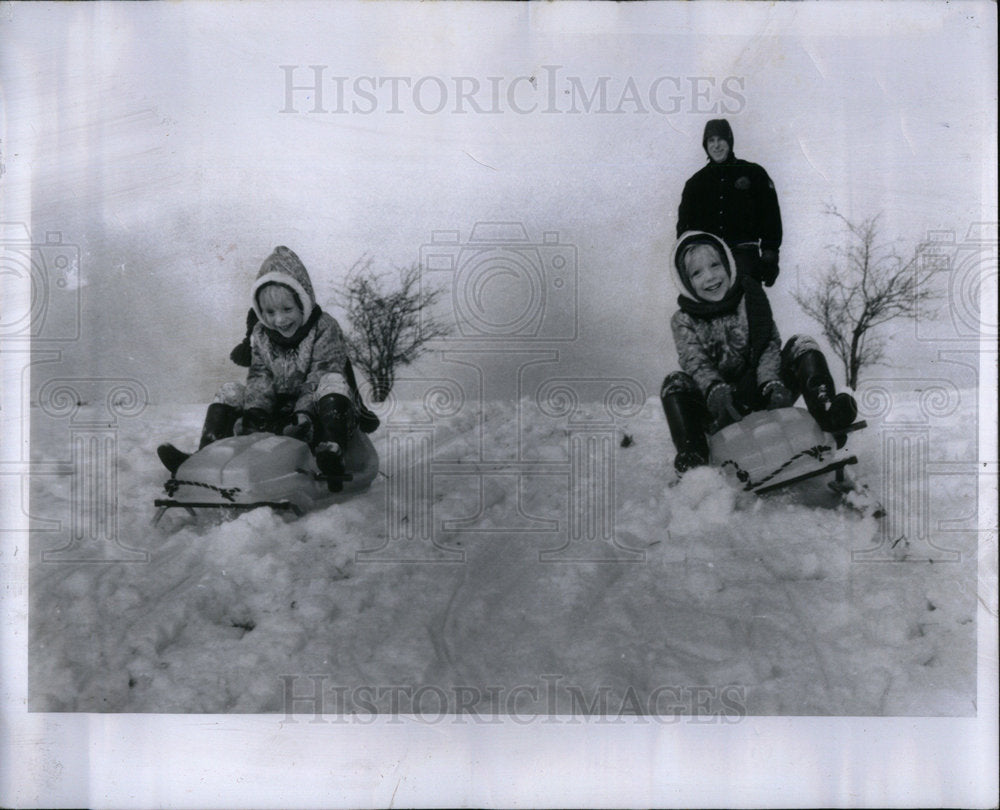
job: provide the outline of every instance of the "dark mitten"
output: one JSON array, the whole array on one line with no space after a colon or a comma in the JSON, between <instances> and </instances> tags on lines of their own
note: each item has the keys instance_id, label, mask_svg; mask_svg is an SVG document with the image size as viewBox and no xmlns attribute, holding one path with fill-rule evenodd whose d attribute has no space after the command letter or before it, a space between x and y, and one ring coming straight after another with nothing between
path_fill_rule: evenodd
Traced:
<instances>
[{"instance_id":1,"label":"dark mitten","mask_svg":"<svg viewBox=\"0 0 1000 810\"><path fill-rule=\"evenodd\" d=\"M283 435L291 437L310 444L312 441L314 431L312 419L306 414L299 412L306 419L298 423L286 426L282 431Z\"/></svg>"},{"instance_id":2,"label":"dark mitten","mask_svg":"<svg viewBox=\"0 0 1000 810\"><path fill-rule=\"evenodd\" d=\"M783 408L791 407L796 397L788 388L779 381L775 380L767 383L762 387L761 392L766 405L766 410L773 410Z\"/></svg>"},{"instance_id":3,"label":"dark mitten","mask_svg":"<svg viewBox=\"0 0 1000 810\"><path fill-rule=\"evenodd\" d=\"M720 383L711 388L706 399L708 408L713 418L714 428L713 433L731 424L740 420L742 416L735 406L733 395L733 389L729 384Z\"/></svg>"},{"instance_id":4,"label":"dark mitten","mask_svg":"<svg viewBox=\"0 0 1000 810\"><path fill-rule=\"evenodd\" d=\"M760 277L765 286L769 287L773 285L780 271L779 266L779 251L775 249L765 249L761 251L759 266Z\"/></svg>"},{"instance_id":5,"label":"dark mitten","mask_svg":"<svg viewBox=\"0 0 1000 810\"><path fill-rule=\"evenodd\" d=\"M269 432L270 416L266 410L259 408L252 408L245 411L242 418L242 422L241 435L245 435L260 432Z\"/></svg>"},{"instance_id":6,"label":"dark mitten","mask_svg":"<svg viewBox=\"0 0 1000 810\"><path fill-rule=\"evenodd\" d=\"M252 353L250 337L254 327L257 323L258 319L255 311L252 308L248 311L246 321L247 326L245 339L233 349L229 355L232 362L241 367L250 367L252 359Z\"/></svg>"}]
</instances>

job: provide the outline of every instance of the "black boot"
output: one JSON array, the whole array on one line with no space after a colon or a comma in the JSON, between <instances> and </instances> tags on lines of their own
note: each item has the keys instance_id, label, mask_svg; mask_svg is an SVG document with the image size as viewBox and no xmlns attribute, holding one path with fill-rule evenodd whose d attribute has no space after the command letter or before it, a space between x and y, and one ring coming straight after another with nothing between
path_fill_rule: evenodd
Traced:
<instances>
[{"instance_id":1,"label":"black boot","mask_svg":"<svg viewBox=\"0 0 1000 810\"><path fill-rule=\"evenodd\" d=\"M853 423L857 415L857 406L853 397L846 393L837 394L834 382L823 354L815 350L808 350L794 360L794 373L796 385L801 392L809 412L824 431L834 433L842 431Z\"/></svg>"},{"instance_id":2,"label":"black boot","mask_svg":"<svg viewBox=\"0 0 1000 810\"><path fill-rule=\"evenodd\" d=\"M357 427L357 419L354 407L350 399L340 394L328 394L320 399L316 405L318 428L320 441L315 450L315 457L319 470L326 477L329 490L334 493L342 490L345 471L343 454Z\"/></svg>"},{"instance_id":3,"label":"black boot","mask_svg":"<svg viewBox=\"0 0 1000 810\"><path fill-rule=\"evenodd\" d=\"M211 443L220 439L232 437L235 424L240 412L237 408L223 403L211 403L207 410L199 445L199 450Z\"/></svg>"},{"instance_id":4,"label":"black boot","mask_svg":"<svg viewBox=\"0 0 1000 810\"><path fill-rule=\"evenodd\" d=\"M192 455L180 450L170 443L159 445L156 452L161 462L168 470L173 478L175 477L180 466Z\"/></svg>"},{"instance_id":5,"label":"black boot","mask_svg":"<svg viewBox=\"0 0 1000 810\"><path fill-rule=\"evenodd\" d=\"M199 446L199 450L212 442L232 435L234 424L239 414L238 410L231 406L220 403L212 403L207 410ZM176 476L177 470L191 455L168 443L161 445L157 448L157 454L160 460L173 476Z\"/></svg>"},{"instance_id":6,"label":"black boot","mask_svg":"<svg viewBox=\"0 0 1000 810\"><path fill-rule=\"evenodd\" d=\"M705 424L704 406L697 394L687 391L670 393L661 393L661 400L677 455L674 460L674 465L677 472L682 473L694 467L705 465L708 461L708 446L704 428Z\"/></svg>"}]
</instances>

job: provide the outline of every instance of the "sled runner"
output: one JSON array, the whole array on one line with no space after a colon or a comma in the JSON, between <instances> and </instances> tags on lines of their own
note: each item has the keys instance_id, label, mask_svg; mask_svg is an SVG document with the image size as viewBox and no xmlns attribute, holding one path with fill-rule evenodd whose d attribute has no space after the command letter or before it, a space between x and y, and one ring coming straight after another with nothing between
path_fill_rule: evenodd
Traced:
<instances>
[{"instance_id":1,"label":"sled runner","mask_svg":"<svg viewBox=\"0 0 1000 810\"><path fill-rule=\"evenodd\" d=\"M290 510L298 516L312 509L343 501L368 488L378 473L378 455L369 437L361 431L356 431L350 443L344 449L345 475L340 479L341 491L331 492L327 478L320 473L309 446L298 439L267 433L258 433L222 439L209 444L186 460L164 486L167 496L153 501L158 510L152 522L157 523L167 509L180 507L195 515L195 509L242 511L266 506L278 510Z\"/></svg>"},{"instance_id":2,"label":"sled runner","mask_svg":"<svg viewBox=\"0 0 1000 810\"><path fill-rule=\"evenodd\" d=\"M754 412L709 437L710 464L734 473L735 480L747 491L762 494L782 489L832 473L835 481L829 482L829 489L842 493L853 489L853 484L847 479L845 468L857 463L857 458L846 449L847 434L867 427L867 422L858 421L836 434L825 433L808 412L800 408L790 407L774 410Z\"/></svg>"}]
</instances>

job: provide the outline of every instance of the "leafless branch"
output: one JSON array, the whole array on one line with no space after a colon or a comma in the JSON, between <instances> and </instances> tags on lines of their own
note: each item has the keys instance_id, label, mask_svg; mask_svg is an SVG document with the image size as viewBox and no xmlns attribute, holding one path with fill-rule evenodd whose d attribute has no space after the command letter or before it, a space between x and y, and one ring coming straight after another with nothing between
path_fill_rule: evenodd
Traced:
<instances>
[{"instance_id":1,"label":"leafless branch","mask_svg":"<svg viewBox=\"0 0 1000 810\"><path fill-rule=\"evenodd\" d=\"M847 234L847 244L828 247L835 260L813 285L792 295L807 315L819 324L823 334L843 364L848 385L855 390L862 369L882 362L885 358L885 338L873 331L893 320L916 317L925 306L940 295L929 283L935 270L919 261L928 245L919 242L907 256L899 252L898 243L881 243L880 238L880 214L857 223L849 220L833 206L827 206L827 213L840 221Z\"/></svg>"},{"instance_id":2,"label":"leafless branch","mask_svg":"<svg viewBox=\"0 0 1000 810\"><path fill-rule=\"evenodd\" d=\"M415 264L405 268L397 268L395 278L390 274L376 272L371 257L362 257L351 268L347 281L337 296L349 319L350 329L346 338L353 360L364 372L372 387L372 398L378 402L384 401L392 389L398 368L413 362L424 353L429 342L449 334L449 327L432 316L431 309L444 290L421 288L421 267Z\"/></svg>"}]
</instances>

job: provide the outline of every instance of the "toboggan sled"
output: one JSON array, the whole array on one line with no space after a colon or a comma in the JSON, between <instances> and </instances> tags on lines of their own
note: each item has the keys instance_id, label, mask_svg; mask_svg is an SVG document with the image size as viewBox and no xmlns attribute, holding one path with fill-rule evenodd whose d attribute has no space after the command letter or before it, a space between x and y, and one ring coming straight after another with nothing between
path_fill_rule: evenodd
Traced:
<instances>
[{"instance_id":1,"label":"toboggan sled","mask_svg":"<svg viewBox=\"0 0 1000 810\"><path fill-rule=\"evenodd\" d=\"M732 473L736 482L745 490L763 494L782 489L831 474L835 477L829 488L842 493L853 487L844 469L859 460L846 449L846 435L868 426L866 422L859 421L834 434L823 431L808 412L800 408L790 407L776 410L754 412L709 437L710 464Z\"/></svg>"},{"instance_id":2,"label":"toboggan sled","mask_svg":"<svg viewBox=\"0 0 1000 810\"><path fill-rule=\"evenodd\" d=\"M358 430L344 451L345 474L340 478L342 490L331 493L327 478L320 473L309 446L298 439L266 433L257 433L223 439L212 443L190 456L164 486L167 497L155 499L154 504L158 508L153 520L155 525L168 508L183 508L193 515L197 509L240 511L263 507L290 511L298 515L317 508L343 501L368 488L378 473L379 461L377 453L368 435Z\"/></svg>"}]
</instances>

